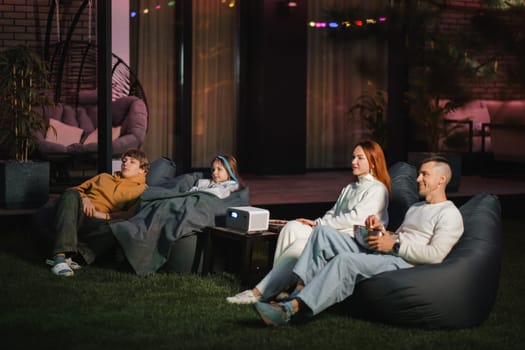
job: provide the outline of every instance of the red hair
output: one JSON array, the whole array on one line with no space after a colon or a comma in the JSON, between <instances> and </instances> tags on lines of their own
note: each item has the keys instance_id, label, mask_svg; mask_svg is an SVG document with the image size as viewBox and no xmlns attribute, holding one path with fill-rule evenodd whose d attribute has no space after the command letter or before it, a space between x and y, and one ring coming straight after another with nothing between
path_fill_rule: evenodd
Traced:
<instances>
[{"instance_id":1,"label":"red hair","mask_svg":"<svg viewBox=\"0 0 525 350\"><path fill-rule=\"evenodd\" d=\"M391 182L387 167L385 158L384 153L380 145L376 142L372 140L364 140L355 144L354 149L359 146L362 148L368 161L371 171L373 175L376 179L384 184L387 189L390 197L391 193ZM357 181L357 177L354 175L354 181Z\"/></svg>"}]
</instances>

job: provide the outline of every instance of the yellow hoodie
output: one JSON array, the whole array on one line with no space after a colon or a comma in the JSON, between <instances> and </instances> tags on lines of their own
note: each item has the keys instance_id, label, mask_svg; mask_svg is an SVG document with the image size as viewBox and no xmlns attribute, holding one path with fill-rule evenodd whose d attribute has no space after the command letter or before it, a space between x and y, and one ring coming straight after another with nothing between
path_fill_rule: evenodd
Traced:
<instances>
[{"instance_id":1,"label":"yellow hoodie","mask_svg":"<svg viewBox=\"0 0 525 350\"><path fill-rule=\"evenodd\" d=\"M139 174L125 178L121 176L120 172L117 172L113 175L102 173L97 175L77 186L72 188L79 191L81 198L86 197L90 199L97 211L110 214L110 218L128 218L132 213L127 213L146 188L146 174Z\"/></svg>"}]
</instances>

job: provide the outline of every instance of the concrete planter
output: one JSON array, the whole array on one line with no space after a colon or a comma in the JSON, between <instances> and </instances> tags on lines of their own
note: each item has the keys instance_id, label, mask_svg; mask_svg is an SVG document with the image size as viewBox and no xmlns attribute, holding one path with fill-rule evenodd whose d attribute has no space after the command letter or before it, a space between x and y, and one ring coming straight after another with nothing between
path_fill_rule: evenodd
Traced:
<instances>
[{"instance_id":1,"label":"concrete planter","mask_svg":"<svg viewBox=\"0 0 525 350\"><path fill-rule=\"evenodd\" d=\"M49 194L50 172L50 167L49 162L33 161L23 162L12 160L1 160L0 165L0 206L5 209L33 209L43 206L48 200Z\"/></svg>"}]
</instances>

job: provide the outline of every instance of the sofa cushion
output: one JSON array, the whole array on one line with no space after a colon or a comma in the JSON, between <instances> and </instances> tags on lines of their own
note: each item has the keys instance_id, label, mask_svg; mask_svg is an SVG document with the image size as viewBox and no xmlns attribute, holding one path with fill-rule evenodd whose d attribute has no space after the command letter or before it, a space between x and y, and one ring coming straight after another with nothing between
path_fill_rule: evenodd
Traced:
<instances>
[{"instance_id":1,"label":"sofa cushion","mask_svg":"<svg viewBox=\"0 0 525 350\"><path fill-rule=\"evenodd\" d=\"M497 101L499 100L486 100L487 107L490 115L490 122L494 123L517 124L525 124L524 117L525 119L525 100Z\"/></svg>"},{"instance_id":2,"label":"sofa cushion","mask_svg":"<svg viewBox=\"0 0 525 350\"><path fill-rule=\"evenodd\" d=\"M46 134L45 140L49 142L56 143L66 146L68 146L72 144L79 143L83 133L83 129L68 125L57 120L53 118L50 118L49 123L49 127Z\"/></svg>"},{"instance_id":3,"label":"sofa cushion","mask_svg":"<svg viewBox=\"0 0 525 350\"><path fill-rule=\"evenodd\" d=\"M97 128L88 135L84 141L83 144L96 143L98 143L98 128ZM120 135L121 131L121 126L117 126L112 128L112 139L113 141L117 139Z\"/></svg>"},{"instance_id":4,"label":"sofa cushion","mask_svg":"<svg viewBox=\"0 0 525 350\"><path fill-rule=\"evenodd\" d=\"M132 96L128 96L115 100L112 104L112 121L113 125L118 125L122 124L123 120L128 113L130 106L134 101L139 98Z\"/></svg>"},{"instance_id":5,"label":"sofa cushion","mask_svg":"<svg viewBox=\"0 0 525 350\"><path fill-rule=\"evenodd\" d=\"M96 129L96 124L94 124L88 114L86 109L85 108L80 106L81 107L77 107L77 119L79 126L80 127L84 130L86 135L90 134L92 131Z\"/></svg>"}]
</instances>

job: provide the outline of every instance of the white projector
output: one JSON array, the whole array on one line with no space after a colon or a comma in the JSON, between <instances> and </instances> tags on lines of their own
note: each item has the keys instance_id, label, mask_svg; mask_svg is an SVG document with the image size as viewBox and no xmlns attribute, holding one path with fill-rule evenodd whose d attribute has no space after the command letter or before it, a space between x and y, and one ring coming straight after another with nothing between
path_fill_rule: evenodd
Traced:
<instances>
[{"instance_id":1,"label":"white projector","mask_svg":"<svg viewBox=\"0 0 525 350\"><path fill-rule=\"evenodd\" d=\"M265 209L248 206L242 206L240 207L231 207L227 209L226 226L227 227L243 231L251 232L264 231L268 229L269 219L269 211Z\"/></svg>"}]
</instances>

